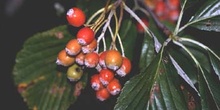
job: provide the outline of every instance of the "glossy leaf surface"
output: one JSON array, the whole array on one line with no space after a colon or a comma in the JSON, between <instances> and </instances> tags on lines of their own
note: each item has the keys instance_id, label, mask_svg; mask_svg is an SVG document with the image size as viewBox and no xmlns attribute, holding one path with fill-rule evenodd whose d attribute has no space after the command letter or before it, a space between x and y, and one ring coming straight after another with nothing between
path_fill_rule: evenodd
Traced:
<instances>
[{"instance_id":1,"label":"glossy leaf surface","mask_svg":"<svg viewBox=\"0 0 220 110\"><path fill-rule=\"evenodd\" d=\"M219 12L220 8L220 1L218 0L210 0L208 1L202 6L200 8L192 18L190 19L189 24L193 25L192 26L197 28L201 30L212 31L220 32L220 10Z\"/></svg>"}]
</instances>

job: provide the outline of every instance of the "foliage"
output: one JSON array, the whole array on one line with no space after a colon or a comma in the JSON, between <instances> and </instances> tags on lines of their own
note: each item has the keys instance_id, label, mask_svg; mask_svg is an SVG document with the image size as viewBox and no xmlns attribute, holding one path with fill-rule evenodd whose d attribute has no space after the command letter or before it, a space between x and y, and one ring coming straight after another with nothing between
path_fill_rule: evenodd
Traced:
<instances>
[{"instance_id":1,"label":"foliage","mask_svg":"<svg viewBox=\"0 0 220 110\"><path fill-rule=\"evenodd\" d=\"M133 67L129 77L128 75L114 107L115 110L170 109L210 110L220 109L220 59L217 48L210 48L196 39L198 36L190 35L186 29L191 27L200 30L198 31L220 32L220 15L219 10L220 0L210 0L203 2L202 6L188 19L186 23L182 22L188 10L201 0L192 1L186 0L181 0L181 9L179 17L176 24L165 22L160 22L170 30L171 34L164 34L162 29L157 27L158 23L153 21L156 19L150 15L152 14L147 15L150 21L149 28L145 27L145 33L138 33L135 27L135 23L140 22L132 13L146 9L147 11L147 6L141 6L137 3L143 4L145 2L136 0L136 11L128 11L129 8L125 9L121 27L119 31L124 48L125 54L132 62ZM56 65L56 58L59 51L64 48L67 41L75 37L68 29L68 25L64 25L55 27L47 31L37 33L29 38L24 44L22 50L17 54L16 61L13 72L15 84L18 88L18 90L30 109L49 110L65 110L76 101L82 90L86 87L90 87L87 83L89 80L88 73L92 75L94 71L84 71L83 76L78 82L70 82L66 76L66 67ZM88 17L104 6L105 2L98 0L94 4L94 0L78 0L76 6L81 7L86 13ZM110 40L106 37L107 45L110 45ZM129 4L129 1L125 1L125 4ZM132 4L127 7L134 7Z\"/></svg>"}]
</instances>

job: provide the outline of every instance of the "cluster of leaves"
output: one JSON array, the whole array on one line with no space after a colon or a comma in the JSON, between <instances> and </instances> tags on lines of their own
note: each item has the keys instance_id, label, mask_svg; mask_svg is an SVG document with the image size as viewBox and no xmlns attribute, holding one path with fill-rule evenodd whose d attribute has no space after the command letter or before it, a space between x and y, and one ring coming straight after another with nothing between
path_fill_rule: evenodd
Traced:
<instances>
[{"instance_id":1,"label":"cluster of leaves","mask_svg":"<svg viewBox=\"0 0 220 110\"><path fill-rule=\"evenodd\" d=\"M198 0L192 1L186 0L182 0L181 3L182 10L180 14L180 18L176 25L164 23L174 33L169 36L165 36L155 25L152 18L149 29L151 34L138 34L132 17L124 17L120 31L120 33L124 46L126 55L134 62L138 62L138 64L132 72L133 76L124 84L122 91L118 98L114 109L128 110L157 109L210 109L208 110L220 109L220 60L219 55L215 53L217 50L211 49L198 41L194 40L195 36L190 35L184 30L189 27L197 28L201 31L209 31L220 32L220 14L219 12L220 0L210 0L206 1ZM17 54L16 61L13 72L15 84L30 109L36 108L40 110L65 110L77 100L81 90L85 88L88 80L88 73L84 74L82 79L75 83L68 82L65 72L65 68L57 66L55 62L58 52L65 47L66 42L74 37L72 35L68 30L68 25L59 26L45 32L38 33L28 39L25 43L22 50ZM94 0L80 0L75 4L85 10L88 17L97 10L103 7L105 3L101 0L97 0L94 5ZM197 10L193 14L185 23L181 22L186 12L197 3L202 1L203 2L202 6ZM141 48L135 47L140 43L138 39L142 38ZM140 53L136 52L140 48ZM138 59L134 57L138 55ZM100 2L100 5L95 4Z\"/></svg>"}]
</instances>

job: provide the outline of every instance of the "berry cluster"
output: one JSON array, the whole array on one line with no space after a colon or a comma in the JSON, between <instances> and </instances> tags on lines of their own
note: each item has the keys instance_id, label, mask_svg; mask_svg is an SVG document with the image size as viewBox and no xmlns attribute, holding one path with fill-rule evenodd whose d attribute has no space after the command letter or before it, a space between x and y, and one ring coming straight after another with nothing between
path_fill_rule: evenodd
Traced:
<instances>
[{"instance_id":1,"label":"berry cluster","mask_svg":"<svg viewBox=\"0 0 220 110\"><path fill-rule=\"evenodd\" d=\"M111 50L104 51L99 54L99 62L96 68L99 72L91 77L91 86L96 92L96 96L99 100L103 101L109 98L111 94L112 95L116 95L119 94L121 90L121 86L120 82L115 76L117 75L121 77L125 77L130 72L131 68L131 64L130 60L126 57L123 57L120 53L119 51L113 49Z\"/></svg>"},{"instance_id":2,"label":"berry cluster","mask_svg":"<svg viewBox=\"0 0 220 110\"><path fill-rule=\"evenodd\" d=\"M167 20L171 22L176 22L177 18L178 20L180 9L180 0L153 0L153 1L151 0L145 0L147 5L150 7L159 18L161 20ZM151 3L149 2L151 1Z\"/></svg>"},{"instance_id":3,"label":"berry cluster","mask_svg":"<svg viewBox=\"0 0 220 110\"><path fill-rule=\"evenodd\" d=\"M180 0L145 0L145 4L152 10L159 19L159 20L164 21L168 21L172 23L175 23L177 20L179 16L180 8ZM136 24L136 28L139 33L143 33L144 32L144 28L142 26L138 21ZM149 26L149 19L146 17L142 17L141 20L148 28Z\"/></svg>"},{"instance_id":4,"label":"berry cluster","mask_svg":"<svg viewBox=\"0 0 220 110\"><path fill-rule=\"evenodd\" d=\"M122 77L126 76L130 71L131 69L131 63L129 59L123 54L120 53L115 46L116 45L110 46L113 48L99 52L96 50L98 46L99 43L96 38L95 35L100 26L89 25L85 25L86 18L85 15L82 10L76 7L73 7L67 11L67 13L66 17L69 24L75 27L81 27L77 33L75 38L72 39L68 41L64 49L59 52L57 58L56 63L63 66L68 67L67 76L70 81L77 81L81 78L83 74L83 69L78 67L89 68L94 68L99 72L96 74L92 75L91 80L91 86L96 92L96 97L101 101L103 101L107 99L112 95L116 95L120 93L121 89L121 85L119 80L115 77L116 75Z\"/></svg>"}]
</instances>

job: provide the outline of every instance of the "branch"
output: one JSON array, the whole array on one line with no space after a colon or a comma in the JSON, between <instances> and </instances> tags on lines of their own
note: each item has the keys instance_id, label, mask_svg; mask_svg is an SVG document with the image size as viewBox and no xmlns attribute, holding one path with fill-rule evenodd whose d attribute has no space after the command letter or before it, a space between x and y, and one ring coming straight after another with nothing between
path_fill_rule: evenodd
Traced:
<instances>
[{"instance_id":1,"label":"branch","mask_svg":"<svg viewBox=\"0 0 220 110\"><path fill-rule=\"evenodd\" d=\"M149 9L149 7L145 5L144 1L142 0L137 0L146 10L154 20L157 26L168 36L172 33L171 32L163 23L161 23L157 16L153 13L151 9Z\"/></svg>"}]
</instances>

